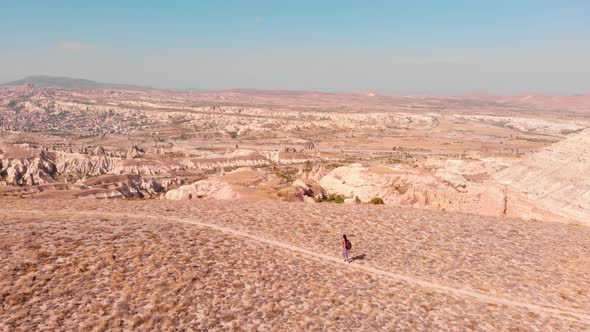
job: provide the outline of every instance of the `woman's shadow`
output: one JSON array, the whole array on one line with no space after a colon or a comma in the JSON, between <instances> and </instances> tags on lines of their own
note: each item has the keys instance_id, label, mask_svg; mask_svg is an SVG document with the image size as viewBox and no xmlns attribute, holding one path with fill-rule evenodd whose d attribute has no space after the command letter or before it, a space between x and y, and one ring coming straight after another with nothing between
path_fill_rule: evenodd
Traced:
<instances>
[{"instance_id":1,"label":"woman's shadow","mask_svg":"<svg viewBox=\"0 0 590 332\"><path fill-rule=\"evenodd\" d=\"M350 261L353 262L351 261L360 260L364 260L366 256L365 254L362 254L352 257Z\"/></svg>"}]
</instances>

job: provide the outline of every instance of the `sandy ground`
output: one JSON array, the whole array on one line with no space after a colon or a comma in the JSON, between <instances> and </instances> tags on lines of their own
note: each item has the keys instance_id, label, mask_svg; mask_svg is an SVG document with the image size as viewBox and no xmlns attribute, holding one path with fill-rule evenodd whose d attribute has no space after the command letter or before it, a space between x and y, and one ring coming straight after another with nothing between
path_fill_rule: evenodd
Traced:
<instances>
[{"instance_id":1,"label":"sandy ground","mask_svg":"<svg viewBox=\"0 0 590 332\"><path fill-rule=\"evenodd\" d=\"M590 330L590 257L590 227L574 224L543 223L377 206L318 205L205 201L175 202L170 201L2 199L0 203L0 329L5 331L58 329L79 330L357 330ZM339 237L346 232L353 243L354 260L350 265L340 261Z\"/></svg>"}]
</instances>

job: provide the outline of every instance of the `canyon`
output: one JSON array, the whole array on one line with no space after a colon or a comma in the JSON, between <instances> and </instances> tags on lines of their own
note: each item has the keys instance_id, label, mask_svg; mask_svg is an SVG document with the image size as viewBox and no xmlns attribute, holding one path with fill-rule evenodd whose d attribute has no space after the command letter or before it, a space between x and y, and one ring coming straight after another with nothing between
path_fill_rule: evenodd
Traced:
<instances>
[{"instance_id":1,"label":"canyon","mask_svg":"<svg viewBox=\"0 0 590 332\"><path fill-rule=\"evenodd\" d=\"M240 90L205 92L146 90L129 88L82 90L26 85L0 87L0 195L27 197L178 199L211 199L360 204L380 202L390 205L540 220L585 222L589 220L587 170L590 96L548 96L538 95L499 97L484 95L446 96L408 96L368 94L336 94L307 92Z\"/></svg>"}]
</instances>

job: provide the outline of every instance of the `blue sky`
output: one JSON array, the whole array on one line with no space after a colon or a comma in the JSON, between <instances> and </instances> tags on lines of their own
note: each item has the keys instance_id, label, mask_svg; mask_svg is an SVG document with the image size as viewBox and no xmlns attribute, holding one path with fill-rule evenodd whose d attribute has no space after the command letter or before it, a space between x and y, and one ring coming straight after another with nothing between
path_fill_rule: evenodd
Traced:
<instances>
[{"instance_id":1,"label":"blue sky","mask_svg":"<svg viewBox=\"0 0 590 332\"><path fill-rule=\"evenodd\" d=\"M389 93L453 93L486 92L503 94L537 92L563 94L590 92L590 0L437 1L185 1L126 0L112 1L18 1L0 0L0 81L7 81L33 74L62 75L104 81L149 85L166 88L222 89L227 88L256 88L335 91L373 91Z\"/></svg>"}]
</instances>

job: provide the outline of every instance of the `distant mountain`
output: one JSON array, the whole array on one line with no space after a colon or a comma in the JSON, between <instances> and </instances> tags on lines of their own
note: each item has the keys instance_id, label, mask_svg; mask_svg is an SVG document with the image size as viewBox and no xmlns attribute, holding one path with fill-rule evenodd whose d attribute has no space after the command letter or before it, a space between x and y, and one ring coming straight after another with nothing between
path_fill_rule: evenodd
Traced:
<instances>
[{"instance_id":1,"label":"distant mountain","mask_svg":"<svg viewBox=\"0 0 590 332\"><path fill-rule=\"evenodd\" d=\"M35 76L31 76L18 80L6 83L3 85L14 86L31 84L37 87L52 87L64 89L80 89L84 90L101 89L129 89L133 90L144 89L150 89L150 87L130 85L123 84L105 83L97 82L89 80L75 78L41 75L37 75Z\"/></svg>"}]
</instances>

